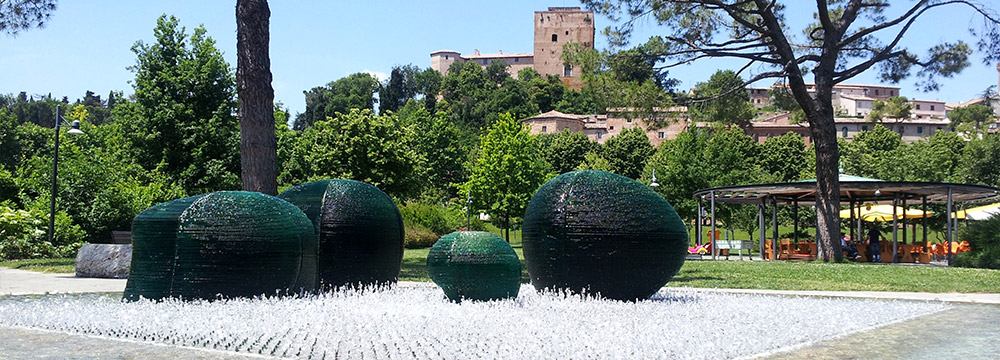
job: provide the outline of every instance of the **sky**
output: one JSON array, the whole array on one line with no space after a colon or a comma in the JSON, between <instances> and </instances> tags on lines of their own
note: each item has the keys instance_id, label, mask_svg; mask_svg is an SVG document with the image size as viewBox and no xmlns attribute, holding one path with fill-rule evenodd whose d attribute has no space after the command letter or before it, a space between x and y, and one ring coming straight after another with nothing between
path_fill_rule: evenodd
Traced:
<instances>
[{"instance_id":1,"label":"sky","mask_svg":"<svg viewBox=\"0 0 1000 360\"><path fill-rule=\"evenodd\" d=\"M484 53L531 53L533 45L533 12L556 6L581 6L578 1L559 0L537 1L517 0L501 1L404 1L390 0L336 1L271 1L270 55L275 97L295 114L304 110L304 91L357 72L368 72L384 79L394 66L412 64L422 68L430 67L430 52L447 48L468 55L477 49ZM15 94L24 91L31 95L68 96L71 101L81 98L88 89L105 98L112 89L131 94L134 74L126 68L136 63L131 47L138 41L155 42L152 31L160 14L176 15L189 34L193 28L203 24L233 68L236 64L235 1L209 0L136 1L132 0L65 1L59 2L46 27L23 32L14 37L0 35L0 94ZM976 43L966 29L975 23L972 12L957 6L952 6L916 22L903 43L916 53L924 54L927 48L943 41ZM970 67L952 79L943 79L940 92L919 93L913 77L900 83L901 94L910 98L962 102L978 97L987 87L999 83L996 64L984 65L976 53L972 55ZM681 81L680 89L688 89L707 79L718 69L738 69L743 63L723 60L705 60L671 70L670 76ZM797 30L812 19L811 2L790 1L787 11L790 27ZM666 32L651 21L640 21L635 43L641 43L651 35ZM594 43L599 50L608 46L600 30L614 23L602 16L595 16L598 33ZM852 79L847 83L880 84L876 71L871 70ZM754 85L767 86L773 81Z\"/></svg>"}]
</instances>

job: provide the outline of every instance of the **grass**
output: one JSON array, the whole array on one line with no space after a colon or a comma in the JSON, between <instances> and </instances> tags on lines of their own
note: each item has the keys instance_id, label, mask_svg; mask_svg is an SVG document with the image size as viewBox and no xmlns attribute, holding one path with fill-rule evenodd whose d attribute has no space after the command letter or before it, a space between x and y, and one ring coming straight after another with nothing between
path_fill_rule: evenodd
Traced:
<instances>
[{"instance_id":1,"label":"grass","mask_svg":"<svg viewBox=\"0 0 1000 360\"><path fill-rule=\"evenodd\" d=\"M34 259L12 260L4 261L0 262L0 267L4 267L46 273L75 273L75 258L52 258L48 259Z\"/></svg>"},{"instance_id":2,"label":"grass","mask_svg":"<svg viewBox=\"0 0 1000 360\"><path fill-rule=\"evenodd\" d=\"M1000 270L915 266L882 265L862 263L795 262L727 261L692 260L686 262L680 271L668 285L677 287L791 290L864 291L992 293L1000 293ZM73 258L19 260L0 262L0 266L40 272L59 273L71 273L75 271ZM405 249L400 279L407 281L430 281L426 268L426 259L429 249ZM522 249L518 246L514 248L522 262L522 282L527 283L529 279L524 264Z\"/></svg>"}]
</instances>

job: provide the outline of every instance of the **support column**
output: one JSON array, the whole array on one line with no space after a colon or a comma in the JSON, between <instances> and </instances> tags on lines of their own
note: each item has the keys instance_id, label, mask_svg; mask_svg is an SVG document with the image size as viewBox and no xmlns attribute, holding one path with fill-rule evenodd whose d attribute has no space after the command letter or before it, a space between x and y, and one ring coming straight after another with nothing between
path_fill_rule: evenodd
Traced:
<instances>
[{"instance_id":1,"label":"support column","mask_svg":"<svg viewBox=\"0 0 1000 360\"><path fill-rule=\"evenodd\" d=\"M757 205L758 209L759 240L759 250L760 258L765 259L765 240L766 234L764 212L765 206L763 200L761 200L760 204Z\"/></svg>"},{"instance_id":2,"label":"support column","mask_svg":"<svg viewBox=\"0 0 1000 360\"><path fill-rule=\"evenodd\" d=\"M772 255L776 261L779 257L777 253L779 240L778 237L777 210L777 199L772 197L772 232L773 236L772 243Z\"/></svg>"},{"instance_id":3,"label":"support column","mask_svg":"<svg viewBox=\"0 0 1000 360\"><path fill-rule=\"evenodd\" d=\"M703 206L703 196L698 196L697 200L698 204L697 211L696 233L695 235L696 242L696 246L700 246L703 242L702 241L702 224L703 218L702 220Z\"/></svg>"},{"instance_id":4,"label":"support column","mask_svg":"<svg viewBox=\"0 0 1000 360\"><path fill-rule=\"evenodd\" d=\"M892 239L893 243L892 248L892 255L893 253L892 263L898 263L898 240L897 236L898 230L898 219L897 221L898 215L897 213L899 196L898 194L894 194L892 205L893 207L892 216L893 214L892 227Z\"/></svg>"},{"instance_id":5,"label":"support column","mask_svg":"<svg viewBox=\"0 0 1000 360\"><path fill-rule=\"evenodd\" d=\"M716 230L715 205L715 194L713 190L710 193L711 221L711 230L712 252L712 257L715 261L718 253L718 251L716 242L717 238Z\"/></svg>"},{"instance_id":6,"label":"support column","mask_svg":"<svg viewBox=\"0 0 1000 360\"><path fill-rule=\"evenodd\" d=\"M951 267L951 261L952 255L951 250L953 238L953 231L954 231L952 218L954 209L953 208L953 195L952 188L953 187L949 186L947 196L947 206L946 213L947 217L946 236L946 253L947 265Z\"/></svg>"}]
</instances>

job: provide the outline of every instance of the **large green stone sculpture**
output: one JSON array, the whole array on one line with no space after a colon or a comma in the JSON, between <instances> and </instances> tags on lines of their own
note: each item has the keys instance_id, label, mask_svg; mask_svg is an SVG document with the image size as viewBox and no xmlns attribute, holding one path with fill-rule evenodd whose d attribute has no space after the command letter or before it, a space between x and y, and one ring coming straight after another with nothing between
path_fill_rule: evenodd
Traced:
<instances>
[{"instance_id":1,"label":"large green stone sculpture","mask_svg":"<svg viewBox=\"0 0 1000 360\"><path fill-rule=\"evenodd\" d=\"M685 225L669 203L647 186L625 177L601 171L585 170L562 174L545 183L532 198L526 210L523 227L523 248L526 265L532 284L538 289L567 290L578 293L582 292L607 298L628 301L647 299L670 280L680 269L685 258L688 239Z\"/></svg>"},{"instance_id":2,"label":"large green stone sculpture","mask_svg":"<svg viewBox=\"0 0 1000 360\"><path fill-rule=\"evenodd\" d=\"M302 264L302 249L315 241L310 221L296 206L275 197L254 192L222 191L179 199L159 204L143 211L134 218L132 227L133 253L130 272L124 295L125 300L137 300L141 297L152 299L175 297L186 299L214 299L220 297L247 297L299 289L313 290L308 283L299 282L302 273L307 277L311 270Z\"/></svg>"},{"instance_id":3,"label":"large green stone sculpture","mask_svg":"<svg viewBox=\"0 0 1000 360\"><path fill-rule=\"evenodd\" d=\"M402 263L404 230L400 213L394 202L385 193L373 186L359 181L338 179L317 181L295 186L278 196L298 206L312 222L318 242L314 248L318 288L326 289L344 286L363 286L393 283L397 281Z\"/></svg>"},{"instance_id":4,"label":"large green stone sculpture","mask_svg":"<svg viewBox=\"0 0 1000 360\"><path fill-rule=\"evenodd\" d=\"M511 246L498 236L488 232L468 231L460 231L448 234L440 238L431 248L427 258L427 270L431 278L445 293L450 300L457 302L464 300L485 301L516 297L519 292L521 268L518 257Z\"/></svg>"}]
</instances>

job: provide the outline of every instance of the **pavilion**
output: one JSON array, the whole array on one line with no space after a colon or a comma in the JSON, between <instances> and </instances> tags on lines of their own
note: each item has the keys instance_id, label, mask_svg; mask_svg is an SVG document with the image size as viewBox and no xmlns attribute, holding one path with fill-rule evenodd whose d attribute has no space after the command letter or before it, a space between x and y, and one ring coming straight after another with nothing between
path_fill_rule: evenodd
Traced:
<instances>
[{"instance_id":1,"label":"pavilion","mask_svg":"<svg viewBox=\"0 0 1000 360\"><path fill-rule=\"evenodd\" d=\"M925 213L927 203L946 203L948 218L946 229L947 257L949 265L951 261L951 245L957 223L954 208L956 204L994 199L1000 197L1000 189L980 185L931 182L911 182L889 181L847 175L839 174L841 202L847 201L852 209L867 202L890 201L895 206L906 207L908 201L920 202ZM706 199L709 204L712 234L716 234L715 206L716 202L752 205L757 205L760 236L760 254L765 254L765 211L770 204L773 236L771 253L776 253L778 233L777 218L777 205L793 205L795 235L798 233L797 208L802 205L815 206L817 187L816 179L794 182L717 187L699 190L693 194L698 201L698 216L696 238L698 244L702 244L702 216ZM892 225L893 260L898 261L897 216L893 215ZM854 211L851 211L851 234L856 230L861 234L860 222L854 223ZM927 241L927 219L923 217L923 242ZM714 244L716 236L712 236L713 259L717 248ZM902 234L905 240L905 226Z\"/></svg>"}]
</instances>

